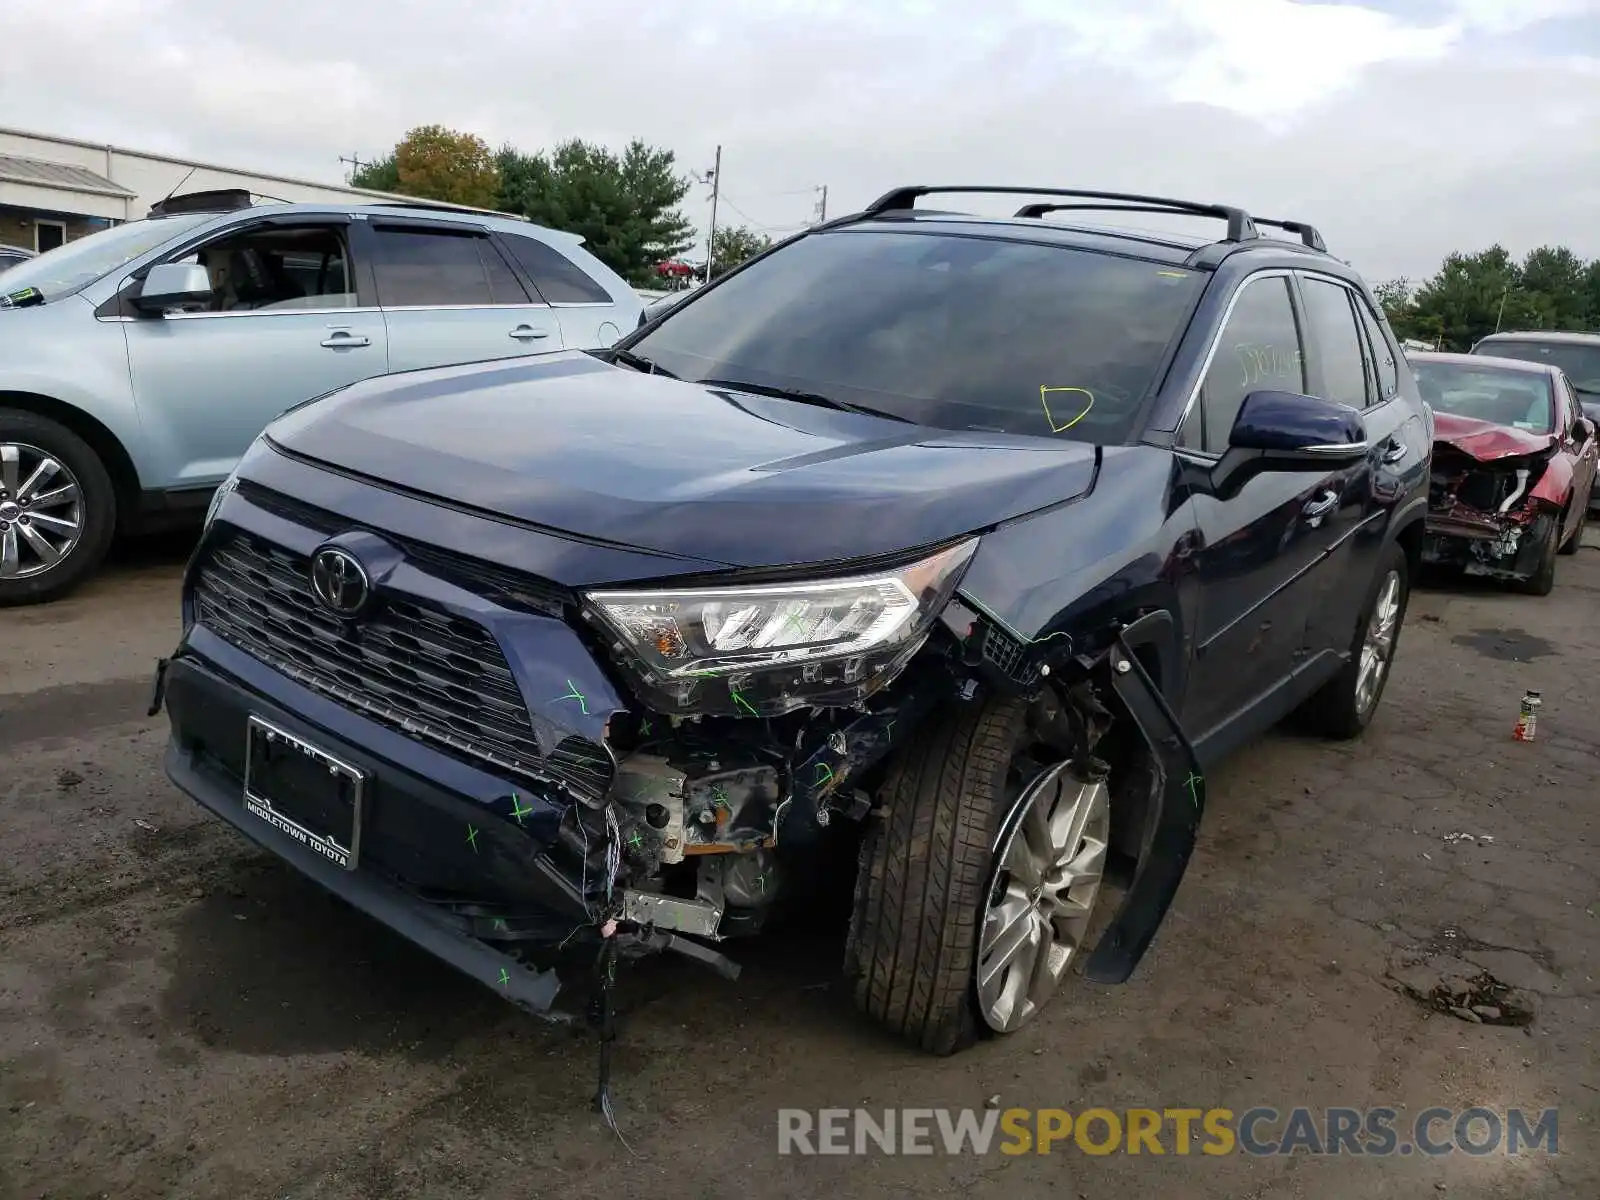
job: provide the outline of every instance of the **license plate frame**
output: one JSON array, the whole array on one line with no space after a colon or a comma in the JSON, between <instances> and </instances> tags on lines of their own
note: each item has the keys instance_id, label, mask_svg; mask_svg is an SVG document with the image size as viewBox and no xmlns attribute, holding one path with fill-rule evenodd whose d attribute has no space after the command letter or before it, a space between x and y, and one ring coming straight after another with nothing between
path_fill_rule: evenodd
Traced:
<instances>
[{"instance_id":1,"label":"license plate frame","mask_svg":"<svg viewBox=\"0 0 1600 1200\"><path fill-rule=\"evenodd\" d=\"M247 719L243 801L246 812L298 841L342 869L355 871L359 863L361 832L370 774L295 734L252 714ZM316 768L325 768L340 793L349 793L348 816L343 813L343 797L316 797L322 806L336 810L338 817L319 823L333 828L319 828L301 812L288 811L295 803L280 795L275 804L269 787L261 785L269 746L291 754L292 771L315 780Z\"/></svg>"}]
</instances>

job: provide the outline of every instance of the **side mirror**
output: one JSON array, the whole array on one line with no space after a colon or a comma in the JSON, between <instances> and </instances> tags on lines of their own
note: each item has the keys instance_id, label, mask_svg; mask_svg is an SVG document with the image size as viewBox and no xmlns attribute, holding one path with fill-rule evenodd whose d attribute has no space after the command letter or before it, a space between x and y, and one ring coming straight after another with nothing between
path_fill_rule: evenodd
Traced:
<instances>
[{"instance_id":1,"label":"side mirror","mask_svg":"<svg viewBox=\"0 0 1600 1200\"><path fill-rule=\"evenodd\" d=\"M140 292L131 300L134 307L143 313L158 314L190 304L209 304L214 293L207 269L197 264L174 264L158 264L146 274Z\"/></svg>"},{"instance_id":2,"label":"side mirror","mask_svg":"<svg viewBox=\"0 0 1600 1200\"><path fill-rule=\"evenodd\" d=\"M1333 464L1348 464L1362 459L1370 448L1360 412L1344 404L1291 392L1266 390L1249 393L1242 403L1229 436L1229 450L1259 460L1266 469L1302 470Z\"/></svg>"},{"instance_id":3,"label":"side mirror","mask_svg":"<svg viewBox=\"0 0 1600 1200\"><path fill-rule=\"evenodd\" d=\"M1580 446L1586 445L1594 436L1595 428L1593 421L1585 415L1575 419L1573 426L1573 441Z\"/></svg>"}]
</instances>

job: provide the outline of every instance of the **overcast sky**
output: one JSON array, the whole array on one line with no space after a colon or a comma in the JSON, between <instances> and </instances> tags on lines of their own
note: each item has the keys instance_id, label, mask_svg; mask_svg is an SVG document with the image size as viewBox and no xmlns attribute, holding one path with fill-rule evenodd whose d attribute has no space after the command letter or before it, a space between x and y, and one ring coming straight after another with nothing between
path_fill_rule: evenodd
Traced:
<instances>
[{"instance_id":1,"label":"overcast sky","mask_svg":"<svg viewBox=\"0 0 1600 1200\"><path fill-rule=\"evenodd\" d=\"M332 182L344 175L339 155L383 153L413 125L438 122L532 150L573 135L618 146L635 136L675 150L685 170L704 171L723 145L724 218L785 231L808 221L823 183L833 216L903 182L1009 182L1130 190L1237 203L1266 216L1310 220L1371 279L1432 274L1444 252L1503 243L1517 253L1547 242L1600 258L1600 0L997 0L965 6L942 0L634 0L339 0L0 0L6 64L0 75L0 123ZM697 186L685 210L703 231L708 209Z\"/></svg>"}]
</instances>

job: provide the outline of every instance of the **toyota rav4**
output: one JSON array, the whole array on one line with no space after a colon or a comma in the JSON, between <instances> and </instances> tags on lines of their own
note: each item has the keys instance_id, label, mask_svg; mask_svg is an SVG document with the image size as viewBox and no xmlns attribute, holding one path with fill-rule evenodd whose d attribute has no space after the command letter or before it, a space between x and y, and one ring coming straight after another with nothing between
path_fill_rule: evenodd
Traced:
<instances>
[{"instance_id":1,"label":"toyota rav4","mask_svg":"<svg viewBox=\"0 0 1600 1200\"><path fill-rule=\"evenodd\" d=\"M218 494L184 584L184 636L155 683L172 721L167 771L198 802L336 893L530 1011L566 1012L548 950L591 944L608 980L618 956L675 950L733 973L728 940L757 932L788 897L851 881L823 868L829 846L859 847L846 961L862 1011L934 1054L1026 1026L1075 969L1101 983L1127 980L1157 932L1196 843L1208 766L1289 715L1335 738L1360 735L1378 707L1402 627L1426 509L1433 420L1369 290L1308 225L1162 198L1024 188L908 187L774 247L602 350L413 372L359 383L298 407L269 426ZM1218 240L1098 227L1078 209L1215 218ZM930 210L914 202L933 192L1021 193L1029 202L1008 219Z\"/></svg>"}]
</instances>

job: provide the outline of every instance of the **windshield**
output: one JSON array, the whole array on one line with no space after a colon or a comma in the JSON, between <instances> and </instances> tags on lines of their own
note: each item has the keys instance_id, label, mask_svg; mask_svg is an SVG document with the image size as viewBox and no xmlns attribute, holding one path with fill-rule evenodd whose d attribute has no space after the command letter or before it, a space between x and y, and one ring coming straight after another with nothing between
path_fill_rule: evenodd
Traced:
<instances>
[{"instance_id":1,"label":"windshield","mask_svg":"<svg viewBox=\"0 0 1600 1200\"><path fill-rule=\"evenodd\" d=\"M1435 410L1541 434L1554 431L1554 409L1550 377L1520 369L1441 362L1413 362L1413 369L1421 394Z\"/></svg>"},{"instance_id":2,"label":"windshield","mask_svg":"<svg viewBox=\"0 0 1600 1200\"><path fill-rule=\"evenodd\" d=\"M1549 364L1564 371L1575 388L1590 395L1600 395L1600 344L1560 343L1529 340L1525 341L1494 341L1483 344L1473 352L1479 354Z\"/></svg>"},{"instance_id":3,"label":"windshield","mask_svg":"<svg viewBox=\"0 0 1600 1200\"><path fill-rule=\"evenodd\" d=\"M807 236L677 307L629 349L682 379L737 381L819 395L940 428L989 430L1105 442L1125 441L1146 392L1205 284L1203 274L1158 263L1048 245L916 231L888 231L856 227Z\"/></svg>"},{"instance_id":4,"label":"windshield","mask_svg":"<svg viewBox=\"0 0 1600 1200\"><path fill-rule=\"evenodd\" d=\"M150 250L215 216L211 214L187 214L179 216L142 220L113 227L67 243L7 270L0 291L7 294L26 288L38 288L47 303L73 293Z\"/></svg>"}]
</instances>

